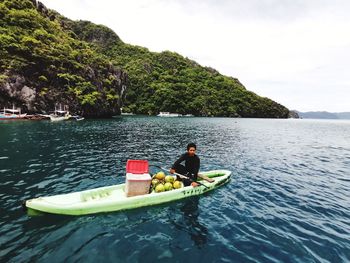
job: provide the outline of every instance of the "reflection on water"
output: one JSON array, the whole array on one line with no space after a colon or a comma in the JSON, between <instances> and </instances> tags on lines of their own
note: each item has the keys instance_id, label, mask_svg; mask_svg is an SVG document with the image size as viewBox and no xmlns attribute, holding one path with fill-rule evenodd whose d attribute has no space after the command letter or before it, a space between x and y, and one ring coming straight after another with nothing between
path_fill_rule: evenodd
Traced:
<instances>
[{"instance_id":1,"label":"reflection on water","mask_svg":"<svg viewBox=\"0 0 350 263\"><path fill-rule=\"evenodd\" d=\"M183 205L180 209L183 213L183 218L178 222L174 222L174 224L177 229L188 233L191 239L197 247L203 247L207 243L208 229L198 221L199 213L198 207L199 201L199 196L195 196L185 200Z\"/></svg>"}]
</instances>

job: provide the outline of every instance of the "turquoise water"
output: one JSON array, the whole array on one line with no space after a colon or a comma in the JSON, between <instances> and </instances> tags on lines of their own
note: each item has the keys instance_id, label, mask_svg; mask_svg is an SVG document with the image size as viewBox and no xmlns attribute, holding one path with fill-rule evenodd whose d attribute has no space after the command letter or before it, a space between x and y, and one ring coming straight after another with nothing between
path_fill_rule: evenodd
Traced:
<instances>
[{"instance_id":1,"label":"turquoise water","mask_svg":"<svg viewBox=\"0 0 350 263\"><path fill-rule=\"evenodd\" d=\"M46 121L0 122L0 195L2 203L0 225L0 262L233 262L350 262L350 121L233 119L229 118L173 118L141 117L135 116L104 120L52 123ZM29 217L21 210L21 200L42 196L58 194L121 183L125 181L124 172L127 159L147 159L152 164L169 167L190 141L196 142L201 160L201 170L218 169L229 169L234 173L231 181L223 187L204 195L162 205L127 211L76 217L47 215L38 217Z\"/></svg>"}]
</instances>

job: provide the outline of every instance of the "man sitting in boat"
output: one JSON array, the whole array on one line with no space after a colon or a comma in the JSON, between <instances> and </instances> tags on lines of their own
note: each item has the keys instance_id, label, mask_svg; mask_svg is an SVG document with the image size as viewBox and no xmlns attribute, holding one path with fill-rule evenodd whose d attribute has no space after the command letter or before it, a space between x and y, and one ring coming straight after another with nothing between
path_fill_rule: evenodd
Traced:
<instances>
[{"instance_id":1,"label":"man sitting in boat","mask_svg":"<svg viewBox=\"0 0 350 263\"><path fill-rule=\"evenodd\" d=\"M198 156L196 154L196 145L193 143L189 143L187 146L187 152L181 155L178 160L174 163L170 170L170 174L176 173L184 175L190 178L191 179L183 179L184 186L189 186L193 181L192 185L197 187L198 183L193 182L197 180L200 166L200 160ZM180 164L184 161L185 161L185 165Z\"/></svg>"}]
</instances>

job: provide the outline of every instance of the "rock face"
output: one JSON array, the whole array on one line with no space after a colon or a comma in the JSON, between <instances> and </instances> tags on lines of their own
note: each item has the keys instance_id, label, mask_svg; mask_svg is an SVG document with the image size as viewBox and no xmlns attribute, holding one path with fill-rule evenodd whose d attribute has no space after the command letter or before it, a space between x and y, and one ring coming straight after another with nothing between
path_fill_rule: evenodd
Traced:
<instances>
[{"instance_id":1,"label":"rock face","mask_svg":"<svg viewBox=\"0 0 350 263\"><path fill-rule=\"evenodd\" d=\"M110 74L114 79L113 87L118 95L118 99L113 104L107 103L103 100L98 101L95 105L81 105L77 100L65 93L57 89L51 89L45 94L43 94L43 89L33 83L23 75L11 74L4 80L0 84L0 103L1 107L7 107L12 108L12 104L22 109L22 112L33 113L47 113L54 110L58 104L67 105L70 111L77 114L80 114L86 117L109 117L120 114L120 110L127 87L128 79L128 75L124 72L118 69L112 68Z\"/></svg>"},{"instance_id":2,"label":"rock face","mask_svg":"<svg viewBox=\"0 0 350 263\"><path fill-rule=\"evenodd\" d=\"M26 110L31 109L34 102L36 93L35 89L31 88L26 85L26 81L24 76L13 74L9 74L7 78L1 80L0 87L0 100L1 106L6 107L10 107L13 103L18 107L24 108Z\"/></svg>"}]
</instances>

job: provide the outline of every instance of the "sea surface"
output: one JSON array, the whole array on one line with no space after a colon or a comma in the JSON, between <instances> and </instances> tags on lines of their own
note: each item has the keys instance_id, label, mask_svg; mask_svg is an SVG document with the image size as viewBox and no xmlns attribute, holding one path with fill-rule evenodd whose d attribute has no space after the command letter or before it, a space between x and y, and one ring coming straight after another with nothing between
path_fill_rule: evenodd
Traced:
<instances>
[{"instance_id":1,"label":"sea surface","mask_svg":"<svg viewBox=\"0 0 350 263\"><path fill-rule=\"evenodd\" d=\"M0 121L0 262L217 262L350 262L350 121L330 120L294 120L211 118L170 118L135 116L127 116L110 119L75 121L52 123L48 121ZM203 195L165 204L126 211L80 216L61 216L49 215L30 217L21 209L21 201L36 197L67 193L125 182L125 167L127 159L147 159L151 164L169 167L183 153L188 142L197 142L197 153L201 159L201 170L227 169L232 171L232 178L228 184ZM152 173L159 171L152 168Z\"/></svg>"}]
</instances>

